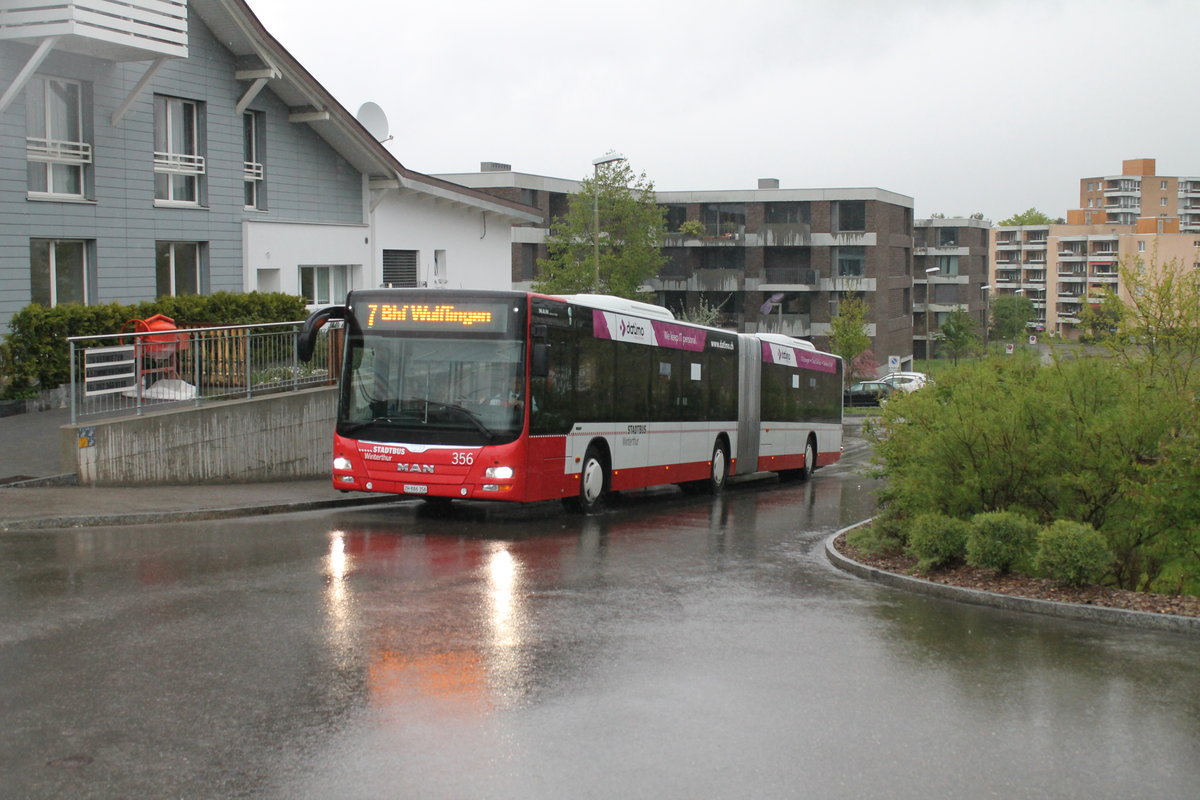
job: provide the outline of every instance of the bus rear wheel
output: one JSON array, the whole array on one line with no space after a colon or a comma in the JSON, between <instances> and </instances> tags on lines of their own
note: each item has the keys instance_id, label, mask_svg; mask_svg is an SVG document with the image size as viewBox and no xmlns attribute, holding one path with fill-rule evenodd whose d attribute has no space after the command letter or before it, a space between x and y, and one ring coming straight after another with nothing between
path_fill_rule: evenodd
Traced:
<instances>
[{"instance_id":1,"label":"bus rear wheel","mask_svg":"<svg viewBox=\"0 0 1200 800\"><path fill-rule=\"evenodd\" d=\"M789 482L794 481L805 481L811 478L815 469L816 457L816 446L815 441L811 436L807 441L804 452L804 463L803 467L796 469L780 471L778 474L781 481Z\"/></svg>"},{"instance_id":2,"label":"bus rear wheel","mask_svg":"<svg viewBox=\"0 0 1200 800\"><path fill-rule=\"evenodd\" d=\"M712 455L710 476L704 483L704 490L709 494L718 494L724 490L727 482L729 471L729 459L728 448L723 440L719 440L715 443Z\"/></svg>"}]
</instances>

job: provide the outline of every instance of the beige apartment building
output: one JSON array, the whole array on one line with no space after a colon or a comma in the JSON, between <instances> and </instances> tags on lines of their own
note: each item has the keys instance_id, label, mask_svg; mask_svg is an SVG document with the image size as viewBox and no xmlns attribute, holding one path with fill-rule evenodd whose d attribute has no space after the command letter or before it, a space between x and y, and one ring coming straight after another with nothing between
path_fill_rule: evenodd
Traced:
<instances>
[{"instance_id":1,"label":"beige apartment building","mask_svg":"<svg viewBox=\"0 0 1200 800\"><path fill-rule=\"evenodd\" d=\"M1122 174L1084 178L1080 179L1080 208L1068 213L1067 221L1071 224L1101 224L1136 225L1140 220L1155 219L1155 233L1170 233L1168 220L1175 219L1178 223L1177 232L1200 233L1200 177L1156 176L1156 159L1142 158L1122 161Z\"/></svg>"},{"instance_id":2,"label":"beige apartment building","mask_svg":"<svg viewBox=\"0 0 1200 800\"><path fill-rule=\"evenodd\" d=\"M1200 178L1165 177L1155 175L1155 159L1124 160L1122 175L1080 179L1081 208L1068 211L1066 224L996 227L989 256L992 296L1023 292L1033 303L1038 317L1031 330L1065 338L1077 338L1080 332L1079 314L1086 303L1097 301L1107 289L1127 297L1119 275L1121 264L1163 265L1172 262L1200 269Z\"/></svg>"}]
</instances>

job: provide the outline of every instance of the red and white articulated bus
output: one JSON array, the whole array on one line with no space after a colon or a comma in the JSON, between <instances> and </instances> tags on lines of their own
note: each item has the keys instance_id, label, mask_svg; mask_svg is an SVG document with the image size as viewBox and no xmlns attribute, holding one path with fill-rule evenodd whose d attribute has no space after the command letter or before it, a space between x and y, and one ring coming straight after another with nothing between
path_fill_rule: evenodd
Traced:
<instances>
[{"instance_id":1,"label":"red and white articulated bus","mask_svg":"<svg viewBox=\"0 0 1200 800\"><path fill-rule=\"evenodd\" d=\"M690 490L722 491L729 476L768 471L806 480L814 469L837 462L842 450L842 361L808 343L778 334L743 334L682 322L662 307L602 295L549 296L523 292L383 289L350 292L345 305L323 308L310 315L299 338L300 357L308 361L326 320L344 319L345 334L331 478L336 489L409 495L443 502L458 499L528 502L558 499L589 513L610 493L673 483Z\"/></svg>"}]
</instances>

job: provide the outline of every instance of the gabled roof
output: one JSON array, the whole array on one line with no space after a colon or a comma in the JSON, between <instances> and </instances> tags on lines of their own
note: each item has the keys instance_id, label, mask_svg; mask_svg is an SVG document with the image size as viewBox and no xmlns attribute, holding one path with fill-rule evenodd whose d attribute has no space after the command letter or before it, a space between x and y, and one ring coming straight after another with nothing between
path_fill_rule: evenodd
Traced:
<instances>
[{"instance_id":1,"label":"gabled roof","mask_svg":"<svg viewBox=\"0 0 1200 800\"><path fill-rule=\"evenodd\" d=\"M503 215L522 222L537 222L543 219L536 209L416 172L405 167L266 30L244 0L188 0L191 6L216 37L239 61L238 76L250 93L256 85L267 87L291 109L291 121L308 125L351 164L370 178L372 188L408 190L428 194L439 199Z\"/></svg>"}]
</instances>

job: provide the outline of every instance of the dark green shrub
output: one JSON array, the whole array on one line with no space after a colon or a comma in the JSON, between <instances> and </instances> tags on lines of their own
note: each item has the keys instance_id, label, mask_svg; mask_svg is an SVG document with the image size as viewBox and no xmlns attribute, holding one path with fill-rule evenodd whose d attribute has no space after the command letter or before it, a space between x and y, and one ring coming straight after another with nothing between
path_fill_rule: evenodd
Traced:
<instances>
[{"instance_id":1,"label":"dark green shrub","mask_svg":"<svg viewBox=\"0 0 1200 800\"><path fill-rule=\"evenodd\" d=\"M909 543L908 552L918 559L917 568L921 571L928 571L947 566L962 559L966 552L967 539L971 529L970 522L938 514L921 514L914 518L909 529Z\"/></svg>"},{"instance_id":2,"label":"dark green shrub","mask_svg":"<svg viewBox=\"0 0 1200 800\"><path fill-rule=\"evenodd\" d=\"M1039 527L1035 522L1014 512L988 512L975 515L972 519L966 547L967 563L976 566L993 569L1001 573L1009 573L1013 568L1028 564L1032 558Z\"/></svg>"},{"instance_id":3,"label":"dark green shrub","mask_svg":"<svg viewBox=\"0 0 1200 800\"><path fill-rule=\"evenodd\" d=\"M881 531L876 524L872 523L855 529L849 532L846 537L847 543L852 547L866 554L879 556L892 555L897 555L903 552L903 545L894 538Z\"/></svg>"},{"instance_id":4,"label":"dark green shrub","mask_svg":"<svg viewBox=\"0 0 1200 800\"><path fill-rule=\"evenodd\" d=\"M70 337L119 333L128 320L161 314L173 318L179 327L206 325L231 325L304 320L307 315L304 299L286 294L253 292L244 294L220 292L210 295L188 295L163 298L134 305L113 304L88 306L68 304L51 308L32 303L12 316L9 331L0 347L0 370L4 383L3 398L33 397L41 390L53 388L70 380L69 350L66 340Z\"/></svg>"},{"instance_id":5,"label":"dark green shrub","mask_svg":"<svg viewBox=\"0 0 1200 800\"><path fill-rule=\"evenodd\" d=\"M1035 567L1040 574L1067 585L1078 586L1097 583L1113 562L1113 555L1108 548L1105 538L1089 524L1060 520L1043 529L1038 535Z\"/></svg>"}]
</instances>

